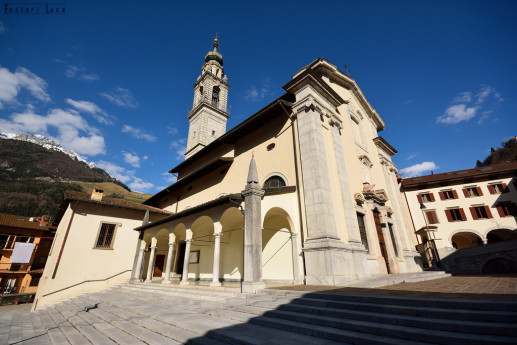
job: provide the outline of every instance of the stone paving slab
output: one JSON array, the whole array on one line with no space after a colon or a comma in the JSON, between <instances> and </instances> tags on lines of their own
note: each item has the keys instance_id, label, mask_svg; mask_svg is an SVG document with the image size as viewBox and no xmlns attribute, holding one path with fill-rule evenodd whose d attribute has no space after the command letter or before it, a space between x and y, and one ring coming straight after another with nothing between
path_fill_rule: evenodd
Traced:
<instances>
[{"instance_id":1,"label":"stone paving slab","mask_svg":"<svg viewBox=\"0 0 517 345\"><path fill-rule=\"evenodd\" d=\"M517 301L517 273L516 275L470 276L454 276L412 283L403 283L375 288L365 288L345 287L341 288L333 286L299 285L276 287L275 290L285 290L307 292L322 292L340 294L374 295L419 298L467 299L482 300L500 300Z\"/></svg>"}]
</instances>

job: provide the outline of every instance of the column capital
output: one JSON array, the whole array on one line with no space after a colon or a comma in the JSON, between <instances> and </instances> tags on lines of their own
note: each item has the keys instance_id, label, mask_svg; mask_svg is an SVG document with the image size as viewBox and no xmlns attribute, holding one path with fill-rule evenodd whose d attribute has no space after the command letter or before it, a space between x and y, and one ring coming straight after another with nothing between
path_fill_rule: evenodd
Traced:
<instances>
[{"instance_id":1,"label":"column capital","mask_svg":"<svg viewBox=\"0 0 517 345\"><path fill-rule=\"evenodd\" d=\"M194 240L191 239L189 239L184 241L187 243L190 243Z\"/></svg>"},{"instance_id":2,"label":"column capital","mask_svg":"<svg viewBox=\"0 0 517 345\"><path fill-rule=\"evenodd\" d=\"M221 233L214 233L214 236L217 237L221 237L223 235L222 231Z\"/></svg>"},{"instance_id":3,"label":"column capital","mask_svg":"<svg viewBox=\"0 0 517 345\"><path fill-rule=\"evenodd\" d=\"M141 248L143 249L139 249L141 250L139 251L143 253L147 251L147 249L146 248Z\"/></svg>"},{"instance_id":4,"label":"column capital","mask_svg":"<svg viewBox=\"0 0 517 345\"><path fill-rule=\"evenodd\" d=\"M152 250L157 248L157 246L155 245L153 246L151 246L150 249Z\"/></svg>"},{"instance_id":5,"label":"column capital","mask_svg":"<svg viewBox=\"0 0 517 345\"><path fill-rule=\"evenodd\" d=\"M168 243L168 246L171 247L175 246L176 244L176 242L171 242L173 243Z\"/></svg>"},{"instance_id":6,"label":"column capital","mask_svg":"<svg viewBox=\"0 0 517 345\"><path fill-rule=\"evenodd\" d=\"M298 233L292 232L291 233L291 238L296 239L298 237Z\"/></svg>"}]
</instances>

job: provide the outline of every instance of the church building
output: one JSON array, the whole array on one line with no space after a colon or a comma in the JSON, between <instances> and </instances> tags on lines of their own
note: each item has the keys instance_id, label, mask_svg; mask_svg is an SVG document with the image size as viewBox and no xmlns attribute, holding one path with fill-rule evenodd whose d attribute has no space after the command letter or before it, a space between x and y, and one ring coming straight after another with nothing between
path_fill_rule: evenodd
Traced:
<instances>
[{"instance_id":1,"label":"church building","mask_svg":"<svg viewBox=\"0 0 517 345\"><path fill-rule=\"evenodd\" d=\"M225 131L229 113L227 107L230 86L216 38L213 50L206 55L201 74L194 85L193 108L188 114L189 130L185 161L170 170L178 180L141 204L122 203L95 192L91 196L68 193L60 211L60 222L34 307L46 305L77 294L97 290L126 281L184 285L200 284L217 289L221 286L239 286L242 292L254 292L268 286L299 284L342 286L348 282L377 275L422 271L421 257L415 249L416 240L399 191L396 177L397 169L390 159L397 152L379 133L386 125L351 77L323 58L319 58L300 70L283 86L285 93L232 129Z\"/></svg>"},{"instance_id":2,"label":"church building","mask_svg":"<svg viewBox=\"0 0 517 345\"><path fill-rule=\"evenodd\" d=\"M215 38L213 50L206 55L201 75L194 85L194 102L188 117L190 121L185 161L169 171L178 176L178 181L145 201L146 205L169 211L174 214L136 228L140 233L140 248L135 264L133 279L185 284L207 279L213 287L229 281L242 282L242 291L253 291L266 285L279 284L300 284L341 285L349 281L380 274L421 271L419 256L415 249L415 240L398 188L396 177L397 169L390 158L397 151L377 133L385 129L385 123L367 100L354 80L322 57L296 72L284 87L284 94L226 133L228 92L230 87L223 65L223 57L217 50L218 42Z\"/></svg>"}]
</instances>

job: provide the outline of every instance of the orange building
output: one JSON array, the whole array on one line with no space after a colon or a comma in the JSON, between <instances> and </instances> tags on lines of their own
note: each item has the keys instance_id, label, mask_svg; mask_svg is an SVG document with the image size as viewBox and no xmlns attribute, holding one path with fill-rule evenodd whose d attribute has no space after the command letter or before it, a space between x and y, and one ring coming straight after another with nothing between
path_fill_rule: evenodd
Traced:
<instances>
[{"instance_id":1,"label":"orange building","mask_svg":"<svg viewBox=\"0 0 517 345\"><path fill-rule=\"evenodd\" d=\"M31 293L36 292L38 284L51 248L56 229L50 225L48 216L36 217L28 217L5 214L0 214L0 294L19 293Z\"/></svg>"}]
</instances>

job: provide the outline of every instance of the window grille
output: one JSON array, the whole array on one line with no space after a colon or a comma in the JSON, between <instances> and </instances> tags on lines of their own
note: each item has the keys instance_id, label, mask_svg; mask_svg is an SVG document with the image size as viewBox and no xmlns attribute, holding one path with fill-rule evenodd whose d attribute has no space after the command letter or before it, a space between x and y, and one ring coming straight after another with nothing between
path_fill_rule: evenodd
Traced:
<instances>
[{"instance_id":1,"label":"window grille","mask_svg":"<svg viewBox=\"0 0 517 345\"><path fill-rule=\"evenodd\" d=\"M95 248L112 248L113 240L115 232L115 224L112 224L102 223L98 238L96 244Z\"/></svg>"}]
</instances>

